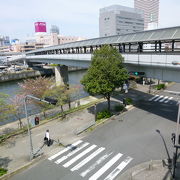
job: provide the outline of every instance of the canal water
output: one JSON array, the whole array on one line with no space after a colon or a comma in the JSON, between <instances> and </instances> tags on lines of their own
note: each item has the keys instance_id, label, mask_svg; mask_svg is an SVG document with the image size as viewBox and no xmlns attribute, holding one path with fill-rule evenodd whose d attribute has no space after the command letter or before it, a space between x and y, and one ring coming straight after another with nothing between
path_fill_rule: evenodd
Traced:
<instances>
[{"instance_id":1,"label":"canal water","mask_svg":"<svg viewBox=\"0 0 180 180\"><path fill-rule=\"evenodd\" d=\"M23 80L19 80L17 81L12 81L8 82L0 83L0 92L4 93L9 95L9 98L13 97L16 94L21 90L19 84L19 83L23 82ZM85 73L86 73L86 70L81 70L77 71L70 71L69 74L69 84L72 85L80 85L80 81ZM36 107L37 106L32 105L28 105L28 112L30 112L30 114L35 114L39 112L41 110ZM78 93L78 98L80 98L88 96L88 93L85 92L82 87L81 87ZM0 122L0 125L2 125L16 120L17 119L12 117L8 119L8 120ZM22 116L23 117L24 117L23 113Z\"/></svg>"}]
</instances>

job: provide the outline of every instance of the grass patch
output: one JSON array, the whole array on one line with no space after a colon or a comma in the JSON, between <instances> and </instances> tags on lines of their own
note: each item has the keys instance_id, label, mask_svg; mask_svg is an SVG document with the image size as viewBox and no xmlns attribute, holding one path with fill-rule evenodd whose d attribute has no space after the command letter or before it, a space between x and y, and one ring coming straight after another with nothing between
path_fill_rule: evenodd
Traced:
<instances>
[{"instance_id":1,"label":"grass patch","mask_svg":"<svg viewBox=\"0 0 180 180\"><path fill-rule=\"evenodd\" d=\"M158 90L165 89L165 84L158 84L160 85L156 85L155 88Z\"/></svg>"},{"instance_id":2,"label":"grass patch","mask_svg":"<svg viewBox=\"0 0 180 180\"><path fill-rule=\"evenodd\" d=\"M114 109L116 112L120 112L124 110L124 106L122 105L116 105L114 108Z\"/></svg>"},{"instance_id":3,"label":"grass patch","mask_svg":"<svg viewBox=\"0 0 180 180\"><path fill-rule=\"evenodd\" d=\"M126 105L129 105L133 104L133 100L130 98L125 98Z\"/></svg>"},{"instance_id":4,"label":"grass patch","mask_svg":"<svg viewBox=\"0 0 180 180\"><path fill-rule=\"evenodd\" d=\"M110 118L112 115L112 113L106 109L102 111L97 113L97 120L103 119L106 118Z\"/></svg>"},{"instance_id":5,"label":"grass patch","mask_svg":"<svg viewBox=\"0 0 180 180\"><path fill-rule=\"evenodd\" d=\"M3 168L0 168L0 176L2 176L7 173L8 170Z\"/></svg>"}]
</instances>

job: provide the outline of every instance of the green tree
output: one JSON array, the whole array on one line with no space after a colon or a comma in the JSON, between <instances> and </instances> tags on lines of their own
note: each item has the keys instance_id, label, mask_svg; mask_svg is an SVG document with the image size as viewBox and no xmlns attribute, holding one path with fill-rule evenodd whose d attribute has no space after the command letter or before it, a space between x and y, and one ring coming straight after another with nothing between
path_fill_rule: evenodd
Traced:
<instances>
[{"instance_id":1,"label":"green tree","mask_svg":"<svg viewBox=\"0 0 180 180\"><path fill-rule=\"evenodd\" d=\"M94 95L102 95L107 99L108 103L108 109L110 112L110 98L115 89L123 85L124 81L128 79L128 75L127 71L123 66L123 58L116 48L110 47L112 46L105 45L100 48L93 53L91 64L87 72L84 76L81 82L84 86L84 88L89 94Z\"/></svg>"},{"instance_id":2,"label":"green tree","mask_svg":"<svg viewBox=\"0 0 180 180\"><path fill-rule=\"evenodd\" d=\"M1 93L0 94L0 121L2 121L6 119L12 114L13 114L14 107L13 106L13 105L7 103L7 101L8 95Z\"/></svg>"},{"instance_id":3,"label":"green tree","mask_svg":"<svg viewBox=\"0 0 180 180\"><path fill-rule=\"evenodd\" d=\"M63 109L63 105L68 102L68 98L67 87L65 86L54 86L53 88L49 89L45 92L43 96L45 97L49 97L57 100L57 104L56 105L61 107L61 111L63 112L64 111ZM47 105L46 103L46 108L49 108L53 105Z\"/></svg>"}]
</instances>

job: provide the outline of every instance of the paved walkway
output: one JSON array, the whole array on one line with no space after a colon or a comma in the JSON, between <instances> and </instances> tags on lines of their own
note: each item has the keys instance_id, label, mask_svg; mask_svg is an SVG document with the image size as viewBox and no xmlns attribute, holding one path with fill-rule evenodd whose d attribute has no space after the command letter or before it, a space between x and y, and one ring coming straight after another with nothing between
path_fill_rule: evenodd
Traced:
<instances>
[{"instance_id":1,"label":"paved walkway","mask_svg":"<svg viewBox=\"0 0 180 180\"><path fill-rule=\"evenodd\" d=\"M94 124L94 116L92 108L88 108L71 114L66 116L65 120L56 119L32 129L32 134L33 148L35 153L42 146L43 142L44 135L46 130L49 129L50 133L50 138L51 138L57 141L59 140L63 145L67 145L78 140L83 138L84 134L76 135L79 131L90 124ZM30 151L29 140L26 132L20 135L13 137L7 140L4 144L0 146L0 166L2 165L6 168L8 168L8 173L13 172L29 163L29 155ZM49 156L53 154L63 147L55 143L51 147L44 146L40 152L43 152L45 156ZM149 91L149 86L141 86L139 85L136 91L138 97L139 97L138 92L141 93L141 91L145 93ZM86 104L93 101L97 101L97 98L89 97L81 100L81 104ZM11 127L15 125L15 123L0 127L0 130L3 130L3 128ZM117 101L117 98L113 99L112 99ZM123 96L119 98L121 99L123 97ZM167 172L163 172L163 174L165 173Z\"/></svg>"}]
</instances>

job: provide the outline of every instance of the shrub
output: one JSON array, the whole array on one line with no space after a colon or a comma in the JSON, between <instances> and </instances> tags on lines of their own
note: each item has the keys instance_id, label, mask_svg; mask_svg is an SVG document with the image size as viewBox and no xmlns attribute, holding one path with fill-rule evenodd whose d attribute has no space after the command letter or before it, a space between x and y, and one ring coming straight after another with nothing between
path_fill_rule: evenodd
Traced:
<instances>
[{"instance_id":1,"label":"shrub","mask_svg":"<svg viewBox=\"0 0 180 180\"><path fill-rule=\"evenodd\" d=\"M100 112L97 113L97 120L105 118L108 118L112 116L111 112L106 109L107 110L104 110Z\"/></svg>"},{"instance_id":2,"label":"shrub","mask_svg":"<svg viewBox=\"0 0 180 180\"><path fill-rule=\"evenodd\" d=\"M118 112L124 110L124 106L122 105L116 105L114 108L115 111Z\"/></svg>"},{"instance_id":3,"label":"shrub","mask_svg":"<svg viewBox=\"0 0 180 180\"><path fill-rule=\"evenodd\" d=\"M7 169L1 168L0 169L0 176L2 176L7 173Z\"/></svg>"},{"instance_id":4,"label":"shrub","mask_svg":"<svg viewBox=\"0 0 180 180\"><path fill-rule=\"evenodd\" d=\"M130 105L133 104L133 100L130 98L125 98L126 104L126 105Z\"/></svg>"},{"instance_id":5,"label":"shrub","mask_svg":"<svg viewBox=\"0 0 180 180\"><path fill-rule=\"evenodd\" d=\"M165 84L160 84L156 86L157 91L158 90L165 89Z\"/></svg>"}]
</instances>

